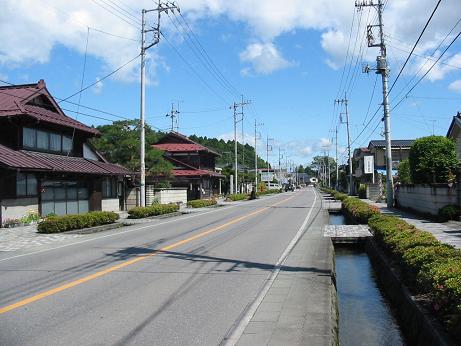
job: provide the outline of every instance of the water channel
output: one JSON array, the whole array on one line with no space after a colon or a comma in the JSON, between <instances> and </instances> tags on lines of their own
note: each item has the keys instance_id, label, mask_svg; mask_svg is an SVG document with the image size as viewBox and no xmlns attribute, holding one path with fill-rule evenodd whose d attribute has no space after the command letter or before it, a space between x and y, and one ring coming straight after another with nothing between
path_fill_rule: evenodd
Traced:
<instances>
[{"instance_id":1,"label":"water channel","mask_svg":"<svg viewBox=\"0 0 461 346\"><path fill-rule=\"evenodd\" d=\"M405 344L401 331L390 307L389 302L380 290L370 261L367 254L361 247L350 246L335 246L337 285L339 312L339 335L340 345L388 345L396 346ZM345 224L344 217L340 214L330 214L330 224Z\"/></svg>"}]
</instances>

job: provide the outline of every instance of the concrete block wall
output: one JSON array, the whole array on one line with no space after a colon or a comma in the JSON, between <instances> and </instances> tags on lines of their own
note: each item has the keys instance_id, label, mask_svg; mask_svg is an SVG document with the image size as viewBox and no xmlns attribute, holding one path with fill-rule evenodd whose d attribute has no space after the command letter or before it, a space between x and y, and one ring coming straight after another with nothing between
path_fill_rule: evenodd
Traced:
<instances>
[{"instance_id":1,"label":"concrete block wall","mask_svg":"<svg viewBox=\"0 0 461 346\"><path fill-rule=\"evenodd\" d=\"M35 211L37 214L39 210L38 198L34 198L5 199L1 200L0 199L1 217L0 221L2 225L7 219L19 219L27 214L31 211Z\"/></svg>"},{"instance_id":2,"label":"concrete block wall","mask_svg":"<svg viewBox=\"0 0 461 346\"><path fill-rule=\"evenodd\" d=\"M119 199L117 198L112 198L110 199L102 199L102 211L118 211L120 210Z\"/></svg>"},{"instance_id":3,"label":"concrete block wall","mask_svg":"<svg viewBox=\"0 0 461 346\"><path fill-rule=\"evenodd\" d=\"M399 186L397 197L397 202L399 206L412 209L424 213L429 213L435 215L437 215L440 208L450 204L459 205L457 187L455 186L450 187L444 184L442 185L405 185Z\"/></svg>"},{"instance_id":4,"label":"concrete block wall","mask_svg":"<svg viewBox=\"0 0 461 346\"><path fill-rule=\"evenodd\" d=\"M187 202L187 188L181 189L175 188L177 189L162 189L158 191L157 190L155 195L160 197L160 203L162 204L175 203L181 203L186 204Z\"/></svg>"}]
</instances>

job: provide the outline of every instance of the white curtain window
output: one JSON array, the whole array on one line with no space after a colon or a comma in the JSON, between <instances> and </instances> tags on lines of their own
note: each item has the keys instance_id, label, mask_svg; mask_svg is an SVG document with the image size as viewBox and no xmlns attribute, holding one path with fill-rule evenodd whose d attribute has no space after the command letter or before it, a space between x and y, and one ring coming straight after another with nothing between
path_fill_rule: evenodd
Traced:
<instances>
[{"instance_id":1,"label":"white curtain window","mask_svg":"<svg viewBox=\"0 0 461 346\"><path fill-rule=\"evenodd\" d=\"M49 133L44 131L38 130L37 131L37 148L40 149L45 150L49 150L50 146L49 143Z\"/></svg>"},{"instance_id":2,"label":"white curtain window","mask_svg":"<svg viewBox=\"0 0 461 346\"><path fill-rule=\"evenodd\" d=\"M35 129L24 127L23 130L23 147L26 148L35 148L36 146L36 135L37 137L36 131Z\"/></svg>"},{"instance_id":3,"label":"white curtain window","mask_svg":"<svg viewBox=\"0 0 461 346\"><path fill-rule=\"evenodd\" d=\"M52 151L61 152L61 135L59 134L54 133L50 133L50 150Z\"/></svg>"},{"instance_id":4,"label":"white curtain window","mask_svg":"<svg viewBox=\"0 0 461 346\"><path fill-rule=\"evenodd\" d=\"M73 147L72 142L72 138L67 136L63 136L62 139L62 149L63 153L67 154L68 153L72 152Z\"/></svg>"}]
</instances>

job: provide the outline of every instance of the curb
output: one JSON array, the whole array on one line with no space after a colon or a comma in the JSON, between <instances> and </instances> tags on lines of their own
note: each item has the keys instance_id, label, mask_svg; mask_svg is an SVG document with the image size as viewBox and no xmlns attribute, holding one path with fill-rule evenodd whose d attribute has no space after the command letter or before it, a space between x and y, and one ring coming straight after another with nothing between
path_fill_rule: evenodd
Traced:
<instances>
[{"instance_id":1,"label":"curb","mask_svg":"<svg viewBox=\"0 0 461 346\"><path fill-rule=\"evenodd\" d=\"M65 232L61 232L60 234L90 234L118 228L125 226L121 223L116 223L118 222L99 226L98 226L87 228L76 230L69 231Z\"/></svg>"}]
</instances>

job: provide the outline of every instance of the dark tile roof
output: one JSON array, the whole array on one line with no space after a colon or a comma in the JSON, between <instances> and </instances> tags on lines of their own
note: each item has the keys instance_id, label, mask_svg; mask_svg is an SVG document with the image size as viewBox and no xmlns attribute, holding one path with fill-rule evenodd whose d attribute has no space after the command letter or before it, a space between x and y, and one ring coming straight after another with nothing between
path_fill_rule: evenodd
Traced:
<instances>
[{"instance_id":1,"label":"dark tile roof","mask_svg":"<svg viewBox=\"0 0 461 346\"><path fill-rule=\"evenodd\" d=\"M175 131L171 131L162 138L155 144L152 146L165 151L174 151L178 152L183 151L183 152L192 151L204 151L213 154L217 156L221 156L219 153L192 140L186 136ZM190 150L180 150L182 144L186 149L189 144ZM183 143L178 143L174 141L169 142L170 138L178 140ZM172 150L165 149L170 147ZM175 146L172 145L175 144Z\"/></svg>"},{"instance_id":2,"label":"dark tile roof","mask_svg":"<svg viewBox=\"0 0 461 346\"><path fill-rule=\"evenodd\" d=\"M391 147L411 147L415 140L411 139L412 140L391 140ZM369 144L368 148L374 147L377 148L382 148L386 146L386 141L384 140L373 140L369 142Z\"/></svg>"},{"instance_id":3,"label":"dark tile roof","mask_svg":"<svg viewBox=\"0 0 461 346\"><path fill-rule=\"evenodd\" d=\"M35 170L58 172L103 175L126 175L133 173L127 169L118 165L86 159L82 157L76 157L35 152L22 150L18 151L0 145L0 165L4 166L8 168L21 169L34 171Z\"/></svg>"},{"instance_id":4,"label":"dark tile roof","mask_svg":"<svg viewBox=\"0 0 461 346\"><path fill-rule=\"evenodd\" d=\"M9 167L23 169L49 170L49 166L44 163L26 154L19 151L14 150L0 144L0 164L5 165L3 166Z\"/></svg>"},{"instance_id":5,"label":"dark tile roof","mask_svg":"<svg viewBox=\"0 0 461 346\"><path fill-rule=\"evenodd\" d=\"M68 127L75 129L94 135L99 135L99 131L84 124L64 114L47 89L43 80L35 84L30 84L10 86L0 86L0 117L4 116L15 117L30 117L40 121ZM42 96L49 100L51 107L49 109L36 105L30 103L33 99L40 96Z\"/></svg>"}]
</instances>

